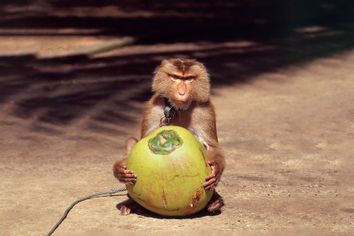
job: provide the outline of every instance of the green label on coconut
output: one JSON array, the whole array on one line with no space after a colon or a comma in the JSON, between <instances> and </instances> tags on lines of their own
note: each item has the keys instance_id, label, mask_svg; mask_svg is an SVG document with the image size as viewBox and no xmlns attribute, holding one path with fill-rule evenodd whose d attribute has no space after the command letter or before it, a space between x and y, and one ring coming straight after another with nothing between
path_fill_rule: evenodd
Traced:
<instances>
[{"instance_id":1,"label":"green label on coconut","mask_svg":"<svg viewBox=\"0 0 354 236\"><path fill-rule=\"evenodd\" d=\"M183 141L177 133L173 130L164 130L160 132L155 136L156 137L151 138L148 142L149 147L152 152L156 154L164 155L168 154L172 152L183 144Z\"/></svg>"}]
</instances>

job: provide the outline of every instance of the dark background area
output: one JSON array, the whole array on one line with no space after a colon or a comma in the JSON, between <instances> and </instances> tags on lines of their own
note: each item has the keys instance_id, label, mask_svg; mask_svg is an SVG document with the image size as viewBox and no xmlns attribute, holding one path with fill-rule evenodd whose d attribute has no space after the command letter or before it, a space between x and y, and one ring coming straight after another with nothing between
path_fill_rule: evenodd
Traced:
<instances>
[{"instance_id":1,"label":"dark background area","mask_svg":"<svg viewBox=\"0 0 354 236\"><path fill-rule=\"evenodd\" d=\"M206 40L218 40L233 39L247 35L260 36L264 33L268 34L274 32L288 32L291 28L313 24L336 27L344 23L353 22L353 2L349 0L315 0L311 1L299 0L262 0L214 1L133 1L126 0L120 1L52 1L40 0L30 1L2 1L1 13L2 15L1 28L33 28L37 29L44 28L53 28L57 29L69 27L80 29L99 29L96 35L131 35L139 37L141 43L185 41Z\"/></svg>"},{"instance_id":2,"label":"dark background area","mask_svg":"<svg viewBox=\"0 0 354 236\"><path fill-rule=\"evenodd\" d=\"M300 0L266 0L214 1L94 1L48 1L42 0L30 1L1 1L0 37L13 37L15 42L16 37L56 37L62 38L87 36L116 38L129 36L135 39L134 45L127 45L126 51L137 46L151 48L146 51L133 50L127 54L116 52L104 57L91 57L85 54L41 58L34 54L0 55L0 103L4 104L9 103L13 104L10 113L14 116L27 119L35 117L41 122L59 125L66 125L83 116L96 106L109 101L110 106L93 115L90 119L101 122L128 124L135 120L125 113L136 109L131 103L144 101L149 98L152 72L162 58L179 56L196 58L205 63L210 72L213 86L231 86L238 83L245 83L257 74L280 69L287 66L296 65L318 58L349 50L353 47L354 31L353 1L317 0L310 1ZM182 49L184 44L199 46L186 50ZM162 44L169 50L159 50ZM99 130L96 123L95 127L87 126Z\"/></svg>"}]
</instances>

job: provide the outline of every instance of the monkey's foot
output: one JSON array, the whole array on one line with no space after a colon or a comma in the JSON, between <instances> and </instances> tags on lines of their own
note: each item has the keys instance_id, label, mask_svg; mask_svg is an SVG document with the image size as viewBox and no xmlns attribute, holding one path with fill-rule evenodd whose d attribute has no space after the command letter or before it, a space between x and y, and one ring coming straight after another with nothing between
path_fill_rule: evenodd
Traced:
<instances>
[{"instance_id":1,"label":"monkey's foot","mask_svg":"<svg viewBox=\"0 0 354 236\"><path fill-rule=\"evenodd\" d=\"M222 197L217 193L215 192L209 203L207 207L207 210L209 213L216 214L221 212L221 208L224 206L224 202Z\"/></svg>"},{"instance_id":2,"label":"monkey's foot","mask_svg":"<svg viewBox=\"0 0 354 236\"><path fill-rule=\"evenodd\" d=\"M136 213L140 212L141 208L136 202L131 199L127 199L127 200L120 203L116 206L119 211L120 209L120 214L123 215L129 215L131 213Z\"/></svg>"}]
</instances>

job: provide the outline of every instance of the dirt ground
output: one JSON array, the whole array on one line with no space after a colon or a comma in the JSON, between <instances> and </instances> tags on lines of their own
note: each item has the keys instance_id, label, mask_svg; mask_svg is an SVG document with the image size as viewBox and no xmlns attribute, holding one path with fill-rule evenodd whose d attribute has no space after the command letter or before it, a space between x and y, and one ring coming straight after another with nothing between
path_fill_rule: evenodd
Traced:
<instances>
[{"instance_id":1,"label":"dirt ground","mask_svg":"<svg viewBox=\"0 0 354 236\"><path fill-rule=\"evenodd\" d=\"M115 205L127 197L102 198L86 201L74 208L54 235L122 235L126 233L133 235L185 235L189 234L228 235L264 235L268 234L325 235L354 235L354 148L354 76L353 72L354 52L349 51L296 64L248 75L246 82L214 86L212 98L216 107L220 143L226 154L227 167L218 189L227 204L222 213L216 216L202 215L193 218L171 219L135 214L121 217ZM12 81L13 86L20 82L27 87L2 98L0 110L0 235L45 235L70 203L83 196L122 186L113 178L111 168L114 161L121 157L124 140L131 135L136 135L142 102L138 100L124 100L125 96L143 88L149 90L150 74L163 55L153 63L147 64L141 80L129 80L134 86L126 91L117 81L116 89L121 88L115 95L92 104L69 122L59 122L65 119L57 114L66 114L66 106L41 99L42 106L36 108L37 100L27 99L39 97L43 91L49 98L75 91L74 85L84 86L95 82L88 79L82 83L75 79L62 80L52 88L49 80L25 83L11 77L2 77L2 81ZM123 111L119 119L106 121L110 113L105 113L107 109L111 112ZM50 79L53 68L43 66L40 70ZM66 73L72 69L68 63L60 68ZM229 67L238 68L238 63L228 63ZM89 72L79 72L81 76L90 76ZM240 75L224 72L229 76L236 77ZM78 71L86 66L80 64ZM131 51L140 50L132 46ZM215 78L211 69L211 79ZM21 103L26 100L34 103ZM102 73L107 81L111 80ZM83 99L79 95L76 101ZM73 106L73 110L81 108ZM128 48L121 50L129 52Z\"/></svg>"}]
</instances>

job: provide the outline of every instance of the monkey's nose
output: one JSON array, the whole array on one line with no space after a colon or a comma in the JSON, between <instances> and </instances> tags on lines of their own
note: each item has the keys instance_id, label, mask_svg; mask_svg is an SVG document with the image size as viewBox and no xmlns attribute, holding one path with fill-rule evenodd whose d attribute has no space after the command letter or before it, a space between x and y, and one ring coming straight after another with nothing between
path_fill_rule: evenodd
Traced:
<instances>
[{"instance_id":1,"label":"monkey's nose","mask_svg":"<svg viewBox=\"0 0 354 236\"><path fill-rule=\"evenodd\" d=\"M185 91L183 90L184 91L180 91L182 90L178 91L178 94L181 96L185 95Z\"/></svg>"},{"instance_id":2,"label":"monkey's nose","mask_svg":"<svg viewBox=\"0 0 354 236\"><path fill-rule=\"evenodd\" d=\"M187 90L186 86L183 82L179 84L178 84L177 88L177 92L179 96L183 96L185 95Z\"/></svg>"}]
</instances>

